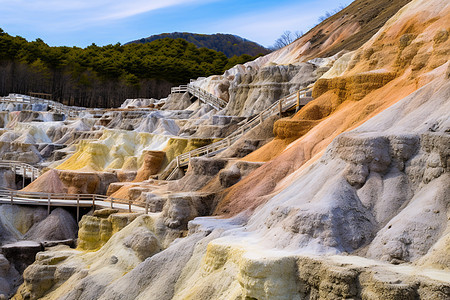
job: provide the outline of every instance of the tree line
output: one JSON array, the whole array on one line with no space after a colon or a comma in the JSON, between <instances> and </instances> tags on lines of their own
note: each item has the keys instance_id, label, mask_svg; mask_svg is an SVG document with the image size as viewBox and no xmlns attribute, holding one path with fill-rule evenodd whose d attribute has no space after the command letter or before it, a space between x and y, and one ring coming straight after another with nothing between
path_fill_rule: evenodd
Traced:
<instances>
[{"instance_id":1,"label":"tree line","mask_svg":"<svg viewBox=\"0 0 450 300\"><path fill-rule=\"evenodd\" d=\"M218 33L216 34L199 34L184 32L173 32L171 33L165 33L148 37L133 41L130 43L147 43L159 39L166 38L166 37L174 39L181 38L196 45L198 47L204 47L218 51L223 52L226 56L230 58L236 55L238 57L244 54L250 55L252 56L260 54L267 54L271 51L256 43L235 35Z\"/></svg>"},{"instance_id":2,"label":"tree line","mask_svg":"<svg viewBox=\"0 0 450 300\"><path fill-rule=\"evenodd\" d=\"M117 107L127 98L161 98L167 96L171 87L189 82L191 78L220 74L234 65L252 60L259 56L244 55L227 58L224 53L205 48L198 48L193 44L181 39L174 39L166 38L143 44L112 45L100 46L93 44L85 48L75 47L52 47L48 45L40 38L30 42L19 36L11 36L0 29L0 95L6 95L10 93L24 93L35 92L52 94L54 100L59 101L65 104L90 107Z\"/></svg>"}]
</instances>

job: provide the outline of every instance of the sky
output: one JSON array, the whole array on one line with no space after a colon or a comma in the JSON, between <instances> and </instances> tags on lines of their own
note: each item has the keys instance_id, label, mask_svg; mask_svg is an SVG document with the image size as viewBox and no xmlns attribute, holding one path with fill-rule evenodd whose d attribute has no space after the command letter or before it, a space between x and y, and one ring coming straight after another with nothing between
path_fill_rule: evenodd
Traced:
<instances>
[{"instance_id":1,"label":"sky","mask_svg":"<svg viewBox=\"0 0 450 300\"><path fill-rule=\"evenodd\" d=\"M94 43L100 46L109 44L124 43L156 34L172 32L189 32L209 34L218 33L227 33L239 35L267 47L273 45L274 41L286 30L306 32L318 23L318 17L343 5L347 5L352 1L346 0L235 0L166 0L162 1L148 0L43 0L0 0L0 28L11 35L19 35L30 41L40 38L52 46L72 46L85 47Z\"/></svg>"}]
</instances>

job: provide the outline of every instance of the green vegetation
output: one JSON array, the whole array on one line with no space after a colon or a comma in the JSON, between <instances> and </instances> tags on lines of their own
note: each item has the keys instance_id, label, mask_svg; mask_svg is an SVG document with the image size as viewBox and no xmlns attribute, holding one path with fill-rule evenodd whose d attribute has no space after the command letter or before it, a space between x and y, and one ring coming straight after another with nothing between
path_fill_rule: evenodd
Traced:
<instances>
[{"instance_id":1,"label":"green vegetation","mask_svg":"<svg viewBox=\"0 0 450 300\"><path fill-rule=\"evenodd\" d=\"M189 42L194 44L198 47L204 47L222 52L229 58L236 56L247 55L254 56L260 54L266 54L271 51L258 44L235 35L227 34L198 34L183 32L174 32L172 33L165 33L148 37L133 41L130 43L146 43L165 38L169 38L176 39L181 38Z\"/></svg>"},{"instance_id":2,"label":"green vegetation","mask_svg":"<svg viewBox=\"0 0 450 300\"><path fill-rule=\"evenodd\" d=\"M73 47L50 47L40 39L30 42L19 36L14 37L9 35L0 29L0 94L5 95L12 92L18 93L41 92L53 94L53 99L72 105L96 107L114 107L120 105L126 98L149 97L161 98L169 93L172 86L187 83L189 79L223 73L227 69L238 63L244 63L257 57L246 55L229 59L223 53L205 48L198 48L193 44L181 39L161 39L145 44L109 45L101 47L94 44L85 48Z\"/></svg>"}]
</instances>

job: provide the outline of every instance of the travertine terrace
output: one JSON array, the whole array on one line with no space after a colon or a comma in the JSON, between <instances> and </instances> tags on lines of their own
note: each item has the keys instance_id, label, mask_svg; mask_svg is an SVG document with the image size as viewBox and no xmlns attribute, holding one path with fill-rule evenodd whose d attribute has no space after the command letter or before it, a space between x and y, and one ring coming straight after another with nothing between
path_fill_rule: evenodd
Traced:
<instances>
[{"instance_id":1,"label":"travertine terrace","mask_svg":"<svg viewBox=\"0 0 450 300\"><path fill-rule=\"evenodd\" d=\"M0 157L5 160L21 161L41 168L44 173L24 188L28 192L105 195L129 201L142 210L129 212L111 207L84 212L77 229L73 211L55 207L48 216L46 208L0 205L0 245L18 243L29 250L37 243L35 261L23 262L4 251L0 256L0 294L15 299L289 299L450 299L450 2L439 0L379 1L358 0L286 47L218 75L194 80L189 84L227 102L225 109L214 109L207 100L193 97L181 87L164 99L127 99L120 108L104 110L79 109L70 117L67 109L35 104L26 109L16 102L1 102ZM2 187L23 189L14 172L9 167L0 167ZM305 92L306 105L278 109L284 96L295 97L298 90ZM272 105L275 111L266 117L258 115ZM77 235L77 243L71 247L60 241L74 240ZM250 119L257 125L244 130ZM226 147L214 148L222 140Z\"/></svg>"}]
</instances>

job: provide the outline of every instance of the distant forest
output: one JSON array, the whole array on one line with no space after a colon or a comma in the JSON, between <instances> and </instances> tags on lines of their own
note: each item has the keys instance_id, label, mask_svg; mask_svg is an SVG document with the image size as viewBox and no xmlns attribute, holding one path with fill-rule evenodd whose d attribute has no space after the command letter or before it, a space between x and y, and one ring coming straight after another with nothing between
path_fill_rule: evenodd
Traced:
<instances>
[{"instance_id":1,"label":"distant forest","mask_svg":"<svg viewBox=\"0 0 450 300\"><path fill-rule=\"evenodd\" d=\"M176 39L181 38L189 42L194 44L198 47L204 47L224 53L227 57L240 56L244 54L252 55L252 56L260 54L267 54L271 51L256 43L235 35L217 33L219 34L199 34L184 32L174 32L172 33L165 33L148 37L133 41L130 43L148 43L159 39L168 38Z\"/></svg>"},{"instance_id":2,"label":"distant forest","mask_svg":"<svg viewBox=\"0 0 450 300\"><path fill-rule=\"evenodd\" d=\"M52 94L54 100L70 105L93 107L118 107L126 98L161 98L168 95L171 87L189 82L191 78L220 74L237 64L241 64L254 59L260 55L253 56L246 54L229 58L223 53L206 48L199 48L183 39L174 39L166 38L143 44L109 45L100 47L94 44L85 48L73 47L50 47L41 39L30 42L19 36L13 37L0 29L0 95L6 95L10 93L19 93L26 94L30 92L47 93Z\"/></svg>"}]
</instances>

